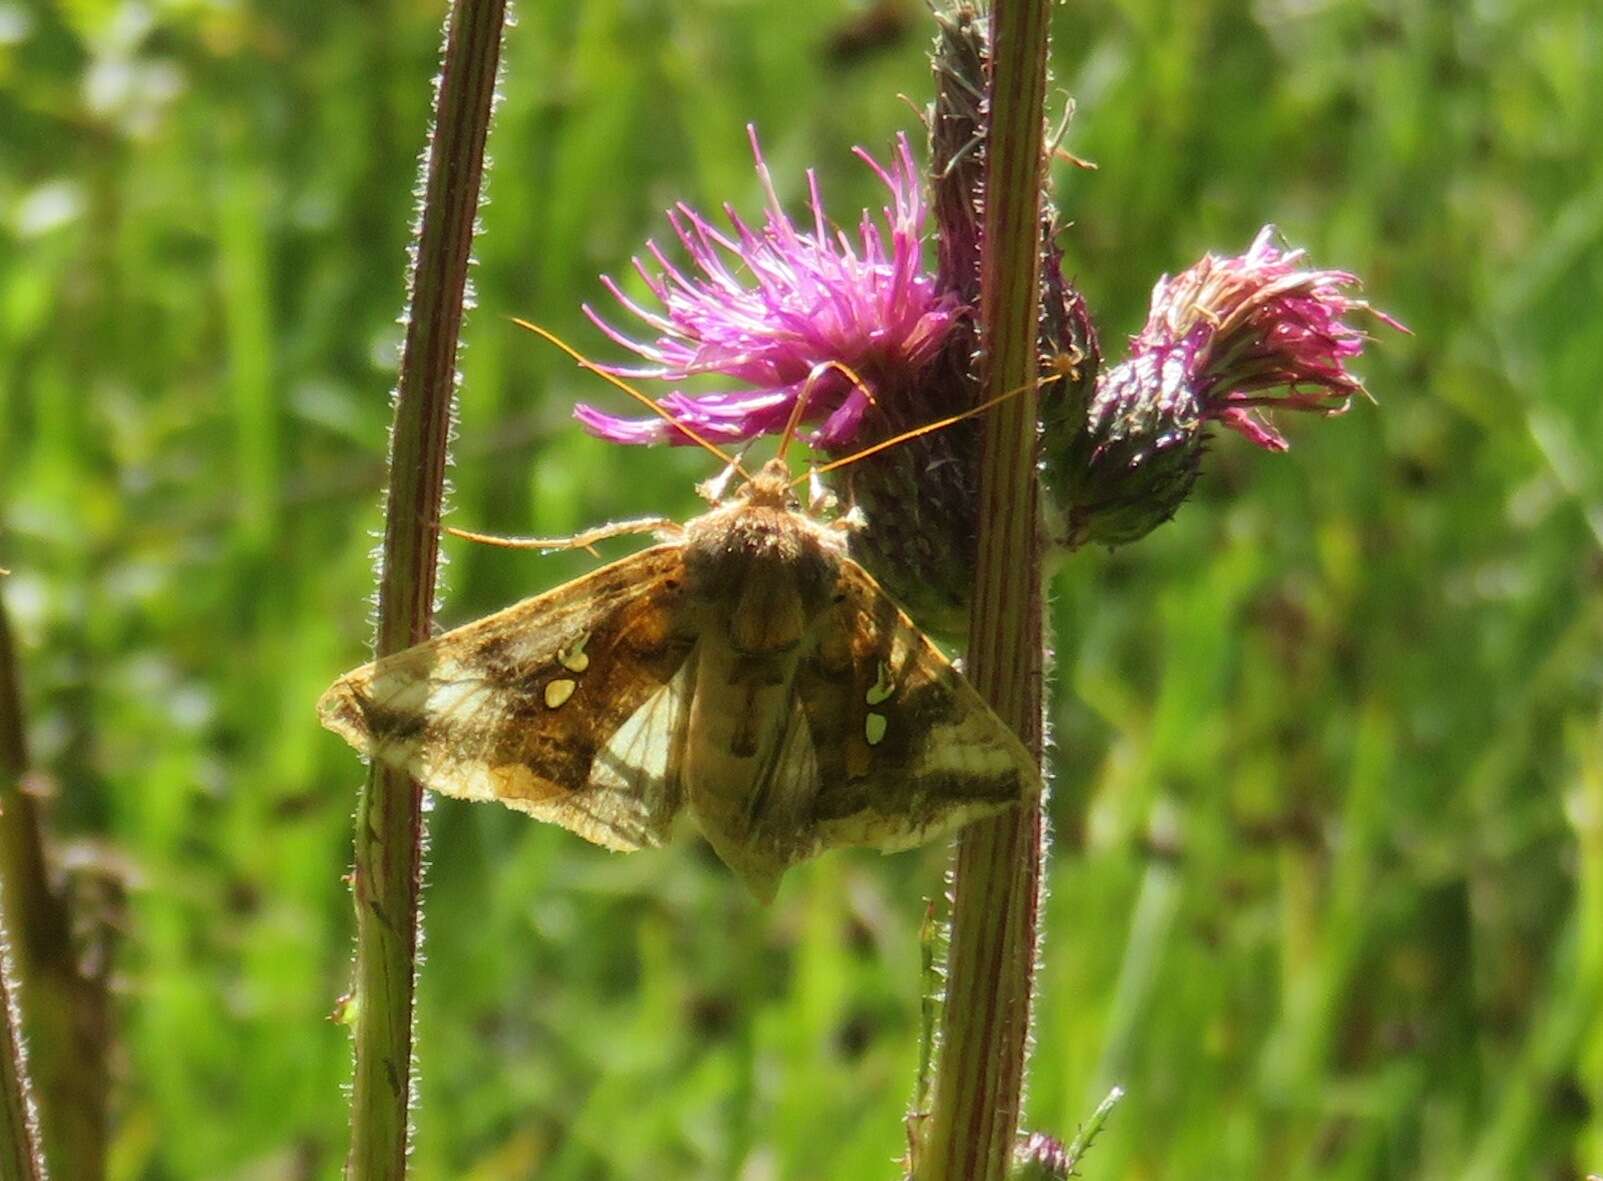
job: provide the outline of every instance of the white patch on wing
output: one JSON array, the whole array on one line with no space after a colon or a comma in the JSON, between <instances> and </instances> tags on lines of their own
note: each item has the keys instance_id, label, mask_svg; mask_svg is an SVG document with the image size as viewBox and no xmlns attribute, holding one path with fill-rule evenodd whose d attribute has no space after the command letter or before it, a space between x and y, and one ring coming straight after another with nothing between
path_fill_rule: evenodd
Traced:
<instances>
[{"instance_id":1,"label":"white patch on wing","mask_svg":"<svg viewBox=\"0 0 1603 1181\"><path fill-rule=\"evenodd\" d=\"M434 717L455 717L470 716L486 696L483 678L476 679L435 680L427 695L427 712Z\"/></svg>"},{"instance_id":2,"label":"white patch on wing","mask_svg":"<svg viewBox=\"0 0 1603 1181\"><path fill-rule=\"evenodd\" d=\"M380 665L373 676L368 694L372 701L388 710L398 713L413 713L422 711L431 704L435 688L427 677L419 676L417 670L403 663L401 667L390 669Z\"/></svg>"},{"instance_id":3,"label":"white patch on wing","mask_svg":"<svg viewBox=\"0 0 1603 1181\"><path fill-rule=\"evenodd\" d=\"M621 852L663 844L678 803L678 754L686 720L694 668L692 658L621 725L595 757L588 784L556 784L543 779L522 763L493 765L459 751L440 751L435 759L425 751L413 756L411 771L433 791L470 801L497 801L542 820L560 825L591 842ZM457 709L472 708L483 687L464 681L453 688L464 690L451 699Z\"/></svg>"},{"instance_id":4,"label":"white patch on wing","mask_svg":"<svg viewBox=\"0 0 1603 1181\"><path fill-rule=\"evenodd\" d=\"M481 761L464 759L446 754L442 759L433 759L424 755L414 759L409 769L414 776L430 790L455 798L476 801L503 801L516 808L517 801L503 798L502 793L518 786L508 781L519 771L532 778L523 767L494 768Z\"/></svg>"},{"instance_id":5,"label":"white patch on wing","mask_svg":"<svg viewBox=\"0 0 1603 1181\"><path fill-rule=\"evenodd\" d=\"M678 768L688 717L696 660L693 652L666 685L654 693L625 721L597 753L591 767L589 790L583 793L589 813L602 821L660 834L677 808L679 795Z\"/></svg>"}]
</instances>

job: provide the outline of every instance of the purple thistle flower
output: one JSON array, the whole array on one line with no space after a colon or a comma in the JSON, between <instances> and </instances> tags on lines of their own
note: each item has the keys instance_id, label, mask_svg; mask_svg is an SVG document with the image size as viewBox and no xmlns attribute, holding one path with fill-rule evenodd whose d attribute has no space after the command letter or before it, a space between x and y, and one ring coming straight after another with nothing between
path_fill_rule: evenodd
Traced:
<instances>
[{"instance_id":1,"label":"purple thistle flower","mask_svg":"<svg viewBox=\"0 0 1603 1181\"><path fill-rule=\"evenodd\" d=\"M1303 251L1277 247L1274 227L1265 226L1246 253L1222 259L1210 254L1175 278L1166 276L1155 285L1148 322L1132 340L1128 359L1101 372L1079 425L1048 423L1044 465L1061 520L1060 537L1071 548L1090 543L1117 545L1136 540L1172 516L1189 494L1197 478L1208 422L1217 421L1269 451L1286 451L1287 442L1259 413L1270 406L1336 415L1366 390L1346 363L1361 354L1368 337L1347 320L1353 313L1368 313L1388 326L1407 331L1399 322L1345 293L1359 281L1347 272L1306 268Z\"/></svg>"},{"instance_id":2,"label":"purple thistle flower","mask_svg":"<svg viewBox=\"0 0 1603 1181\"><path fill-rule=\"evenodd\" d=\"M1344 271L1305 269L1303 250L1282 250L1275 244L1276 228L1265 225L1245 254L1222 259L1210 254L1177 277L1164 276L1154 287L1148 324L1132 339L1129 364L1155 374L1182 376L1204 419L1218 421L1267 450L1286 451L1288 442L1256 412L1269 406L1334 414L1345 411L1354 395L1366 392L1360 380L1346 369L1346 360L1359 356L1368 337L1343 319L1355 312L1368 312L1389 326L1407 332L1399 322L1343 292L1358 285L1357 277ZM1110 383L1122 380L1109 372Z\"/></svg>"},{"instance_id":3,"label":"purple thistle flower","mask_svg":"<svg viewBox=\"0 0 1603 1181\"><path fill-rule=\"evenodd\" d=\"M654 275L638 257L632 261L662 310L656 312L632 301L609 276L601 281L624 309L657 334L649 343L620 332L587 305L583 310L607 336L649 363L642 367L606 367L617 376L677 381L701 374L721 374L748 388L696 395L674 391L659 401L675 420L714 440L737 441L782 430L805 389L804 421L823 421L811 441L825 449L840 449L855 439L871 401L836 365L846 365L863 379L876 399L885 391L908 389L935 358L964 307L922 267L922 242L926 218L921 178L905 135L898 136L896 156L889 171L859 147L854 152L874 171L891 196L882 212L886 233L864 210L856 241L827 222L815 173L807 171L813 227L800 232L781 207L753 128L748 128L758 175L767 199L763 226L753 230L727 205L728 235L683 202L666 216L692 262L687 271L675 266L653 241L646 248L661 271ZM621 419L581 403L574 413L589 432L619 443L691 442L663 419Z\"/></svg>"}]
</instances>

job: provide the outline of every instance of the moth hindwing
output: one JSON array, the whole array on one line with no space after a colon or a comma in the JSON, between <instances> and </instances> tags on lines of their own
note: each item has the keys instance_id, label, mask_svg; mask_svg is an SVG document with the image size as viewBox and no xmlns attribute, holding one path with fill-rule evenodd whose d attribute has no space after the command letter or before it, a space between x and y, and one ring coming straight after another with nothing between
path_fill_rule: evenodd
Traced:
<instances>
[{"instance_id":1,"label":"moth hindwing","mask_svg":"<svg viewBox=\"0 0 1603 1181\"><path fill-rule=\"evenodd\" d=\"M665 843L676 815L687 812L730 868L765 902L786 868L827 848L857 844L894 852L926 842L1040 792L1036 761L943 655L847 553L842 529L810 518L794 504L783 464L770 464L728 500L682 527L674 539L342 677L319 702L322 722L367 755L408 770L424 787L452 797L500 802L624 852Z\"/></svg>"}]
</instances>

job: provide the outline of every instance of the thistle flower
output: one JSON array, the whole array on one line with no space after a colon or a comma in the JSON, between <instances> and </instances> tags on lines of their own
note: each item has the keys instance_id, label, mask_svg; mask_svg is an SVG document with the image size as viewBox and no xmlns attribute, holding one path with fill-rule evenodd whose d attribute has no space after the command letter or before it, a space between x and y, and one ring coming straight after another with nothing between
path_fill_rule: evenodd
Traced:
<instances>
[{"instance_id":1,"label":"thistle flower","mask_svg":"<svg viewBox=\"0 0 1603 1181\"><path fill-rule=\"evenodd\" d=\"M1354 395L1366 393L1361 381L1345 369L1345 361L1361 354L1368 336L1342 320L1353 312L1369 312L1387 326L1406 331L1398 321L1343 293L1359 285L1359 279L1346 271L1304 269L1305 250L1280 250L1274 226L1264 226L1245 255L1222 259L1209 255L1173 280L1166 277L1155 286L1148 324L1132 343L1131 356L1179 354L1206 419L1216 419L1267 450L1286 451L1288 443L1255 412L1265 405L1333 414L1345 411Z\"/></svg>"},{"instance_id":2,"label":"thistle flower","mask_svg":"<svg viewBox=\"0 0 1603 1181\"><path fill-rule=\"evenodd\" d=\"M677 381L716 373L746 388L706 394L669 393L660 403L676 421L714 440L737 441L781 431L805 390L804 421L823 421L810 441L827 450L841 450L857 439L871 404L913 384L939 353L963 307L921 264L926 213L920 177L905 136L898 136L895 158L887 170L860 147L856 152L889 191L883 230L865 210L856 239L829 226L815 174L807 172L812 227L800 231L781 207L754 129L748 128L758 176L767 199L763 226L754 230L726 205L731 235L682 202L667 217L690 260L689 271L679 269L652 241L646 247L661 273L653 273L638 257L633 263L661 309L657 312L632 301L610 277L601 280L623 308L657 335L647 342L627 336L586 305L585 312L610 338L650 363L643 367L608 367L619 376ZM619 443L690 442L687 436L662 419L620 419L581 404L574 413L590 432ZM858 374L869 388L866 392L842 371L841 364Z\"/></svg>"},{"instance_id":3,"label":"thistle flower","mask_svg":"<svg viewBox=\"0 0 1603 1181\"><path fill-rule=\"evenodd\" d=\"M1346 410L1355 395L1367 393L1360 379L1347 369L1347 361L1360 355L1369 337L1347 321L1355 313L1367 313L1389 326L1406 332L1400 323L1346 293L1359 282L1350 272L1306 268L1304 251L1279 248L1273 226L1265 226L1246 253L1223 259L1210 254L1175 278L1165 276L1155 285L1147 324L1132 340L1128 359L1100 375L1083 420L1066 443L1049 432L1045 465L1049 483L1065 521L1063 541L1072 547L1093 543L1114 545L1136 540L1173 515L1195 484L1209 422L1218 422L1268 451L1286 451L1288 442L1262 417L1261 410L1273 407L1332 415Z\"/></svg>"}]
</instances>

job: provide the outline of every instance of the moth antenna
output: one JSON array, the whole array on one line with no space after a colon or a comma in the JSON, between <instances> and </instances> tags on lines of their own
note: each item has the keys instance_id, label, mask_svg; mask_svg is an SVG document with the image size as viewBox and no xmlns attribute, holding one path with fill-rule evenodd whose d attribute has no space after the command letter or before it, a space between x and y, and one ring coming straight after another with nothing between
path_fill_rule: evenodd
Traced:
<instances>
[{"instance_id":1,"label":"moth antenna","mask_svg":"<svg viewBox=\"0 0 1603 1181\"><path fill-rule=\"evenodd\" d=\"M704 449L732 467L744 478L749 480L750 476L734 457L689 427L675 419L668 411L648 396L585 357L574 348L545 328L518 317L509 317L513 323L539 336L565 353L582 368L594 373L631 397Z\"/></svg>"},{"instance_id":2,"label":"moth antenna","mask_svg":"<svg viewBox=\"0 0 1603 1181\"><path fill-rule=\"evenodd\" d=\"M818 475L837 470L912 439L940 430L983 413L1009 399L1022 393L1063 379L1068 374L1056 371L1032 384L1028 383L1007 391L957 414L927 423L884 440L851 454L831 461L809 471L808 475L792 482L792 486L796 486Z\"/></svg>"},{"instance_id":3,"label":"moth antenna","mask_svg":"<svg viewBox=\"0 0 1603 1181\"><path fill-rule=\"evenodd\" d=\"M823 375L832 369L840 371L856 389L862 392L869 403L877 408L878 404L868 383L849 366L837 360L827 360L814 366L805 380L790 414L779 442L776 458L784 459L802 420L808 398Z\"/></svg>"}]
</instances>

